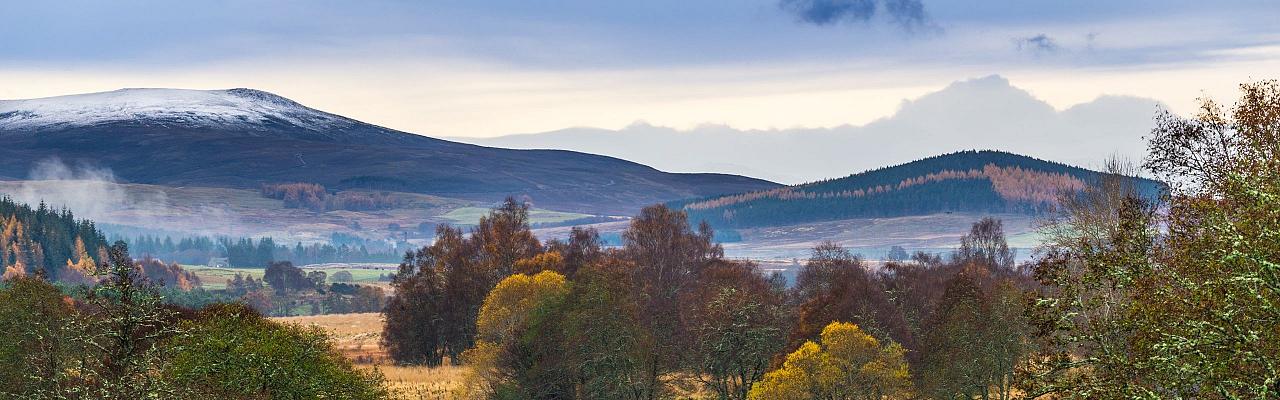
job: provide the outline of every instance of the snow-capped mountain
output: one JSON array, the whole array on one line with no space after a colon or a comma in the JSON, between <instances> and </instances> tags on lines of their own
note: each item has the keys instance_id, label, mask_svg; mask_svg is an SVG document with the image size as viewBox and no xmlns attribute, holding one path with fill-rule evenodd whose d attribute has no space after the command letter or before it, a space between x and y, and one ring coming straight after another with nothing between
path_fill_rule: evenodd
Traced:
<instances>
[{"instance_id":1,"label":"snow-capped mountain","mask_svg":"<svg viewBox=\"0 0 1280 400\"><path fill-rule=\"evenodd\" d=\"M110 169L116 177L128 182L168 185L257 188L264 183L305 182L321 184L333 190L370 189L413 192L494 202L508 196L529 196L542 207L611 215L630 214L647 204L684 198L771 188L775 183L739 176L719 174L673 174L615 158L568 151L509 150L452 142L389 129L309 108L286 98L258 90L121 89L116 91L25 100L0 101L0 179L26 177L37 163L55 157L72 164L84 164Z\"/></svg>"},{"instance_id":2,"label":"snow-capped mountain","mask_svg":"<svg viewBox=\"0 0 1280 400\"><path fill-rule=\"evenodd\" d=\"M314 139L347 141L355 139L367 140L376 137L403 141L401 133L309 108L289 99L267 92L253 89L201 90L146 88L131 88L105 92L22 100L0 100L0 132L36 132L117 124L158 128L203 129L230 132L253 136L285 132L292 136L309 137Z\"/></svg>"}]
</instances>

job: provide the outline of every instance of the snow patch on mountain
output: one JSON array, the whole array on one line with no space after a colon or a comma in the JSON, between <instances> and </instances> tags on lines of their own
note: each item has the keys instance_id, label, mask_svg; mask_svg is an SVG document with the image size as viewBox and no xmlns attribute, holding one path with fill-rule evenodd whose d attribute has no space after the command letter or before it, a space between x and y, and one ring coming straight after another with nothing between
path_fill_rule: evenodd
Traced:
<instances>
[{"instance_id":1,"label":"snow patch on mountain","mask_svg":"<svg viewBox=\"0 0 1280 400\"><path fill-rule=\"evenodd\" d=\"M157 89L146 88L21 100L0 100L0 131L36 131L91 126L120 122L134 122L147 125L246 130L277 129L288 126L314 131L326 131L353 127L357 121L312 109L280 96L266 92L250 89L209 90Z\"/></svg>"}]
</instances>

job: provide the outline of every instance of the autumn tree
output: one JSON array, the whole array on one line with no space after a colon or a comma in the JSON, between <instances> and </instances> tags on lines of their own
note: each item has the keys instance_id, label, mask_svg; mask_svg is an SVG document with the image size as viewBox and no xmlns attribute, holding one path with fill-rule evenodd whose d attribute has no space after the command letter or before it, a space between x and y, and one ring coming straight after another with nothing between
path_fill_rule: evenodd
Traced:
<instances>
[{"instance_id":1,"label":"autumn tree","mask_svg":"<svg viewBox=\"0 0 1280 400\"><path fill-rule=\"evenodd\" d=\"M423 364L430 366L440 366L445 355L445 323L443 317L447 310L445 276L437 265L437 258L446 255L449 245L456 245L461 235L454 229L442 226L438 231L436 244L408 253L393 278L392 284L395 294L389 301L384 313L386 322L381 336L381 343L387 350L391 358L400 363Z\"/></svg>"},{"instance_id":2,"label":"autumn tree","mask_svg":"<svg viewBox=\"0 0 1280 400\"><path fill-rule=\"evenodd\" d=\"M765 375L762 380L754 384L747 396L748 399L905 399L911 397L912 390L910 374L904 356L906 350L896 343L884 344L852 323L834 322L824 327L820 336L820 344L808 340L795 351L787 355L782 367Z\"/></svg>"},{"instance_id":3,"label":"autumn tree","mask_svg":"<svg viewBox=\"0 0 1280 400\"><path fill-rule=\"evenodd\" d=\"M536 257L543 247L532 234L528 222L528 205L509 199L482 218L469 237L462 230L446 226L438 226L436 240L432 245L407 254L393 280L394 294L388 305L382 341L397 362L439 365L446 356L454 363L460 363L462 352L475 346L476 320L486 296L497 283L514 272L518 261Z\"/></svg>"},{"instance_id":4,"label":"autumn tree","mask_svg":"<svg viewBox=\"0 0 1280 400\"><path fill-rule=\"evenodd\" d=\"M851 321L881 337L893 338L897 342L911 344L914 340L906 322L890 300L882 284L868 269L861 258L853 255L846 249L832 242L824 242L813 248L813 254L797 276L796 286L791 290L798 305L798 319L789 336L790 348L794 349L805 341L814 339L829 324L836 321Z\"/></svg>"},{"instance_id":5,"label":"autumn tree","mask_svg":"<svg viewBox=\"0 0 1280 400\"><path fill-rule=\"evenodd\" d=\"M1171 184L1166 204L1155 203L1118 184L1102 185L1101 190L1088 191L1075 203L1068 203L1063 216L1048 226L1052 245L1037 266L1037 275L1047 286L1037 309L1039 339L1046 344L1045 362L1029 373L1033 394L1049 394L1063 398L1108 397L1267 398L1280 395L1275 383L1280 377L1274 361L1280 350L1280 333L1273 328L1280 324L1280 276L1273 268L1280 254L1274 232L1280 231L1280 185L1280 85L1275 80L1241 85L1241 99L1228 109L1210 100L1203 100L1198 114L1187 119L1167 112L1158 116L1151 136L1145 168Z\"/></svg>"},{"instance_id":6,"label":"autumn tree","mask_svg":"<svg viewBox=\"0 0 1280 400\"><path fill-rule=\"evenodd\" d=\"M935 310L948 283L961 269L956 265L944 263L940 257L918 252L911 261L884 263L876 273L876 278L884 288L885 295L901 317L912 339L923 337L927 330L928 320ZM913 341L908 343L912 350L908 355L909 362L918 363L923 350L915 348L917 344Z\"/></svg>"},{"instance_id":7,"label":"autumn tree","mask_svg":"<svg viewBox=\"0 0 1280 400\"><path fill-rule=\"evenodd\" d=\"M262 280L270 285L274 289L277 294L281 295L291 291L300 291L311 290L315 288L314 282L308 279L305 272L298 268L288 261L281 261L279 262L271 262L265 270Z\"/></svg>"},{"instance_id":8,"label":"autumn tree","mask_svg":"<svg viewBox=\"0 0 1280 400\"><path fill-rule=\"evenodd\" d=\"M975 262L993 268L1001 268L1008 269L1014 266L1016 251L1009 248L1004 234L1002 220L990 217L985 217L971 227L970 232L962 237L959 247L953 257L960 262Z\"/></svg>"},{"instance_id":9,"label":"autumn tree","mask_svg":"<svg viewBox=\"0 0 1280 400\"><path fill-rule=\"evenodd\" d=\"M707 224L702 224L696 232L691 229L686 214L660 205L643 208L623 234L623 255L633 266L634 281L641 303L640 325L654 340L653 347L647 354L651 359L645 362L648 367L644 378L651 394L661 393L665 384L662 380L679 367L686 335L678 318L682 311L681 296L693 287L701 270L711 262L723 257L723 249L712 240L714 234Z\"/></svg>"},{"instance_id":10,"label":"autumn tree","mask_svg":"<svg viewBox=\"0 0 1280 400\"><path fill-rule=\"evenodd\" d=\"M550 271L559 273L565 271L565 262L563 257L558 252L552 251L538 254L533 257L517 260L514 265L514 272L518 274L526 274L531 275L546 271Z\"/></svg>"},{"instance_id":11,"label":"autumn tree","mask_svg":"<svg viewBox=\"0 0 1280 400\"><path fill-rule=\"evenodd\" d=\"M604 255L602 249L603 245L598 232L592 228L572 227L567 241L551 240L546 244L547 252L554 252L560 254L564 260L560 272L569 278L573 278L578 270L587 265L599 262Z\"/></svg>"},{"instance_id":12,"label":"autumn tree","mask_svg":"<svg viewBox=\"0 0 1280 400\"><path fill-rule=\"evenodd\" d=\"M568 283L562 275L549 271L544 271L531 276L522 274L512 275L501 282L487 295L477 321L477 344L463 354L463 359L470 367L465 385L466 397L487 398L517 395L524 398L534 398L540 392L539 388L547 379L528 379L533 376L545 378L545 374L533 370L538 368L546 347L541 341L546 337L520 337L529 333L528 320L543 308L556 306L561 303L569 291ZM566 380L561 380L562 387L572 383ZM553 353L561 349L550 349Z\"/></svg>"},{"instance_id":13,"label":"autumn tree","mask_svg":"<svg viewBox=\"0 0 1280 400\"><path fill-rule=\"evenodd\" d=\"M784 346L789 321L785 289L780 281L772 280L762 274L754 264L723 261L704 267L696 287L681 301L688 309L683 319L691 341L687 350L688 366L703 386L709 388L719 399L744 399L752 384L760 379L768 369L772 356Z\"/></svg>"},{"instance_id":14,"label":"autumn tree","mask_svg":"<svg viewBox=\"0 0 1280 400\"><path fill-rule=\"evenodd\" d=\"M471 235L471 240L477 250L477 261L493 273L495 278L494 283L513 273L515 264L518 260L530 258L540 253L541 245L531 232L528 220L529 205L509 198L487 216L481 217Z\"/></svg>"},{"instance_id":15,"label":"autumn tree","mask_svg":"<svg viewBox=\"0 0 1280 400\"><path fill-rule=\"evenodd\" d=\"M1221 398L1263 398L1280 396L1280 368L1275 363L1280 346L1280 273L1277 268L1280 258L1280 154L1280 82L1272 80L1241 85L1241 98L1228 110L1211 101L1204 101L1198 115L1189 119L1163 114L1152 133L1146 168L1174 184L1167 220L1167 240L1157 244L1160 282L1157 290L1144 292L1141 312L1159 327L1151 336L1153 386L1167 393L1188 393L1190 397Z\"/></svg>"},{"instance_id":16,"label":"autumn tree","mask_svg":"<svg viewBox=\"0 0 1280 400\"><path fill-rule=\"evenodd\" d=\"M88 252L82 239L77 237L74 243L74 247L72 253L74 258L69 258L66 262L66 268L62 275L62 281L74 284L89 284L93 283L93 276L95 272L97 263Z\"/></svg>"},{"instance_id":17,"label":"autumn tree","mask_svg":"<svg viewBox=\"0 0 1280 400\"><path fill-rule=\"evenodd\" d=\"M1029 343L1030 330L1023 315L1025 295L1008 280L993 280L986 269L969 264L965 270L950 280L937 308L925 328L925 334L920 346L923 360L919 363L920 389L935 398L970 398L977 396L984 398L1009 399L1014 394L1015 369L1027 356L1031 349Z\"/></svg>"}]
</instances>

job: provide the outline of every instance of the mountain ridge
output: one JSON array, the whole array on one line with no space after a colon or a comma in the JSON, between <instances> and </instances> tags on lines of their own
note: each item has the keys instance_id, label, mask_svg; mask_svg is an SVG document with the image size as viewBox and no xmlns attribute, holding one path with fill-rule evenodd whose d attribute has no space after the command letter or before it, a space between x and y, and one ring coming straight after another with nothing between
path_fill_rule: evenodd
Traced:
<instances>
[{"instance_id":1,"label":"mountain ridge","mask_svg":"<svg viewBox=\"0 0 1280 400\"><path fill-rule=\"evenodd\" d=\"M282 96L250 89L202 91L179 89L130 89L118 91L0 102L0 135L8 144L0 148L0 176L25 176L35 163L50 158L109 169L124 182L174 185L255 188L265 183L313 182L335 189L375 189L413 192L491 202L507 196L524 196L545 207L596 214L630 214L644 205L688 197L775 187L773 182L726 174L668 173L644 165L606 156L560 150L515 150L460 143L402 132L309 108Z\"/></svg>"}]
</instances>

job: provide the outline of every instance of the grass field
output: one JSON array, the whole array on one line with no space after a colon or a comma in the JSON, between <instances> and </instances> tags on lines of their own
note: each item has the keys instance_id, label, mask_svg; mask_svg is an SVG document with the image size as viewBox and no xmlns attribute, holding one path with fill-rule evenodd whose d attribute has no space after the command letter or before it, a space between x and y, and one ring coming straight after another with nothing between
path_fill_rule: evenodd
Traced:
<instances>
[{"instance_id":1,"label":"grass field","mask_svg":"<svg viewBox=\"0 0 1280 400\"><path fill-rule=\"evenodd\" d=\"M480 217L485 216L490 212L490 208L476 207L463 207L452 210L439 217L453 224L462 225L473 225L478 223ZM591 215L575 213L554 211L538 209L532 209L529 213L529 223L555 223L582 218L591 217Z\"/></svg>"},{"instance_id":2,"label":"grass field","mask_svg":"<svg viewBox=\"0 0 1280 400\"><path fill-rule=\"evenodd\" d=\"M393 364L378 343L383 321L380 313L357 313L294 317L271 318L277 321L318 327L326 331L331 337L336 347L349 359L353 360L360 368L377 369L386 377L388 385L397 399L447 399L450 392L461 384L467 367L450 366L430 367L397 366Z\"/></svg>"},{"instance_id":3,"label":"grass field","mask_svg":"<svg viewBox=\"0 0 1280 400\"><path fill-rule=\"evenodd\" d=\"M232 279L237 273L247 277L252 277L258 280L262 279L265 270L261 268L215 268L197 265L182 265L182 268L188 271L194 272L201 281L201 286L207 290L212 290L225 289L227 280Z\"/></svg>"},{"instance_id":4,"label":"grass field","mask_svg":"<svg viewBox=\"0 0 1280 400\"><path fill-rule=\"evenodd\" d=\"M184 269L194 272L201 280L202 287L208 290L224 289L226 281L233 278L236 274L257 279L262 279L265 269L261 268L219 268L197 265L182 265ZM332 278L335 273L341 271L346 271L352 274L353 280L349 283L355 283L381 286L385 289L388 282L379 281L379 275L394 273L395 269L385 268L364 268L350 267L343 264L326 264L328 265L312 268L304 268L304 272L317 271L323 271L329 276L328 283L337 283Z\"/></svg>"}]
</instances>

